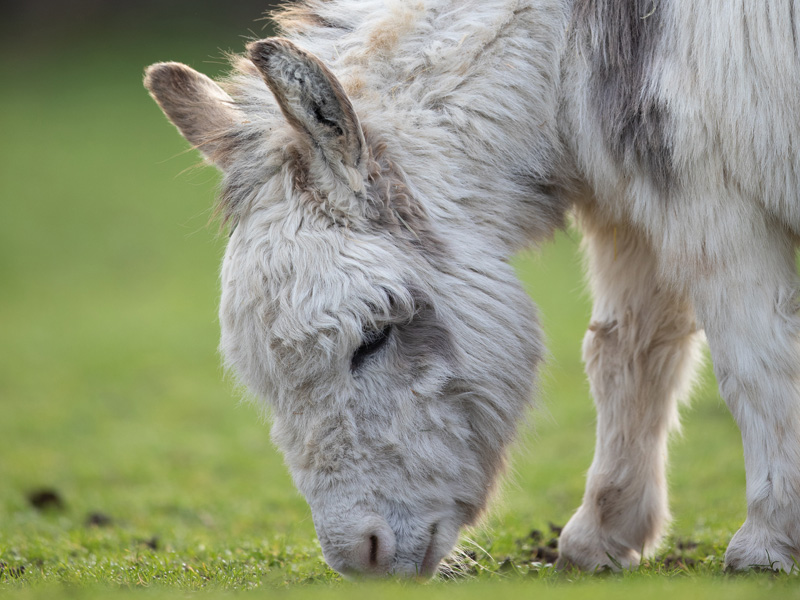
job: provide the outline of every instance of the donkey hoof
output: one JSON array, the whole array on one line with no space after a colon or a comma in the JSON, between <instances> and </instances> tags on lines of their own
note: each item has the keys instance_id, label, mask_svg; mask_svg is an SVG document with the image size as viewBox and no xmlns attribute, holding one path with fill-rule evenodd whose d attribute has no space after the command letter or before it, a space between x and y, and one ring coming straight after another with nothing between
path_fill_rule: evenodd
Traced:
<instances>
[{"instance_id":1,"label":"donkey hoof","mask_svg":"<svg viewBox=\"0 0 800 600\"><path fill-rule=\"evenodd\" d=\"M586 511L579 510L563 529L559 542L559 557L556 567L565 570L577 568L581 571L599 573L607 571L618 571L635 568L640 564L641 558L639 552L626 547L603 535L599 529L586 522Z\"/></svg>"},{"instance_id":2,"label":"donkey hoof","mask_svg":"<svg viewBox=\"0 0 800 600\"><path fill-rule=\"evenodd\" d=\"M800 573L800 550L791 548L785 541L781 542L779 538L784 536L766 536L764 528L751 527L747 522L732 538L725 555L725 571L730 572L753 571L783 571L789 573Z\"/></svg>"}]
</instances>

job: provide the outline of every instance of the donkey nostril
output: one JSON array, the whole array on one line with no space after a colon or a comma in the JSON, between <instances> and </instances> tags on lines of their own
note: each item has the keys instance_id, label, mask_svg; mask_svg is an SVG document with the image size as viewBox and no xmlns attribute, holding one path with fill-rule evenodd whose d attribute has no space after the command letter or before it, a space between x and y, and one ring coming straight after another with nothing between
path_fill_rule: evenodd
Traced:
<instances>
[{"instance_id":1,"label":"donkey nostril","mask_svg":"<svg viewBox=\"0 0 800 600\"><path fill-rule=\"evenodd\" d=\"M356 573L364 575L386 575L391 568L396 549L396 544L393 532L385 521L374 523L378 519L373 519L371 523L366 523L363 531L352 548L348 561L350 570Z\"/></svg>"},{"instance_id":2,"label":"donkey nostril","mask_svg":"<svg viewBox=\"0 0 800 600\"><path fill-rule=\"evenodd\" d=\"M377 566L378 558L378 554L379 544L377 535L373 534L370 537L370 547L369 560L370 566L374 567Z\"/></svg>"}]
</instances>

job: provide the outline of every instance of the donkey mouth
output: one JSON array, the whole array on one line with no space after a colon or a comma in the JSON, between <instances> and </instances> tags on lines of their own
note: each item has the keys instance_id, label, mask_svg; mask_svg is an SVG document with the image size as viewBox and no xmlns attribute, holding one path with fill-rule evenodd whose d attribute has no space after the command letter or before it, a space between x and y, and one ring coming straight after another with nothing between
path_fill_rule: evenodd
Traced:
<instances>
[{"instance_id":1,"label":"donkey mouth","mask_svg":"<svg viewBox=\"0 0 800 600\"><path fill-rule=\"evenodd\" d=\"M442 557L436 547L438 528L438 524L434 523L431 528L430 540L419 568L418 577L426 579L431 578L435 574Z\"/></svg>"}]
</instances>

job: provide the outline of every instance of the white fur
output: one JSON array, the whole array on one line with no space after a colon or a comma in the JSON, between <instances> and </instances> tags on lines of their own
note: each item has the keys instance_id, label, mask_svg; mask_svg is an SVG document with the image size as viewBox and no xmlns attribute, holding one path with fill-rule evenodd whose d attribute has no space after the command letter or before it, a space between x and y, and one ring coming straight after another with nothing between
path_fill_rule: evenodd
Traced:
<instances>
[{"instance_id":1,"label":"white fur","mask_svg":"<svg viewBox=\"0 0 800 600\"><path fill-rule=\"evenodd\" d=\"M674 0L653 4L662 27L637 86L669 115L660 132L670 150L667 186L644 161L615 157L599 107L592 58L603 36L575 25L571 0L330 0L283 22L293 43L320 59L340 82L364 130L365 159L351 167L331 159L338 151L310 127L287 123L284 115L304 105L278 106L268 86L294 86L292 75L274 81L243 58L223 87L233 102L211 111L213 89L187 118L179 90L149 74L147 85L174 123L225 172L224 210L235 225L222 268L221 353L244 384L273 408L273 433L297 485L309 501L327 562L344 573L430 573L454 544L460 528L481 513L532 391L531 377L542 355L538 326L506 260L519 248L546 239L573 206L583 230L595 303L583 351L598 412L596 452L582 506L562 532L561 560L589 569L604 565L633 565L656 546L669 518L664 474L668 431L677 425L677 401L688 393L701 327L706 332L722 393L742 430L747 472L748 519L728 548L727 563L738 570L756 564L791 570L800 553L800 356L794 251L800 227L800 74L792 0L772 3ZM395 229L381 229L370 194L386 176L402 187L423 216L407 224L385 192L386 206L398 216ZM355 374L350 362L365 333L392 323L396 327L384 348ZM380 146L386 168L376 179L370 172Z\"/></svg>"}]
</instances>

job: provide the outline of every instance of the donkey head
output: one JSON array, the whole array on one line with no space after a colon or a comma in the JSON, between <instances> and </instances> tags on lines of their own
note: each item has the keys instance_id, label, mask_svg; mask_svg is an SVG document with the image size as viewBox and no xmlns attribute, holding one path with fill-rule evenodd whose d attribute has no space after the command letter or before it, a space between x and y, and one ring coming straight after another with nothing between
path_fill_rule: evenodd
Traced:
<instances>
[{"instance_id":1,"label":"donkey head","mask_svg":"<svg viewBox=\"0 0 800 600\"><path fill-rule=\"evenodd\" d=\"M383 574L430 575L455 544L461 527L475 521L486 505L521 414L530 400L533 373L542 353L539 333L530 302L501 255L488 240L463 238L446 217L458 208L447 192L416 182L414 170L422 161L381 129L388 116L362 113L364 125L339 81L320 60L286 40L274 39L251 43L235 77L220 85L183 65L163 62L148 68L144 84L179 131L224 173L221 205L232 230L222 269L221 350L227 364L251 392L269 402L273 420L273 438L284 454L295 483L309 502L325 558L333 568L345 574Z\"/></svg>"}]
</instances>

